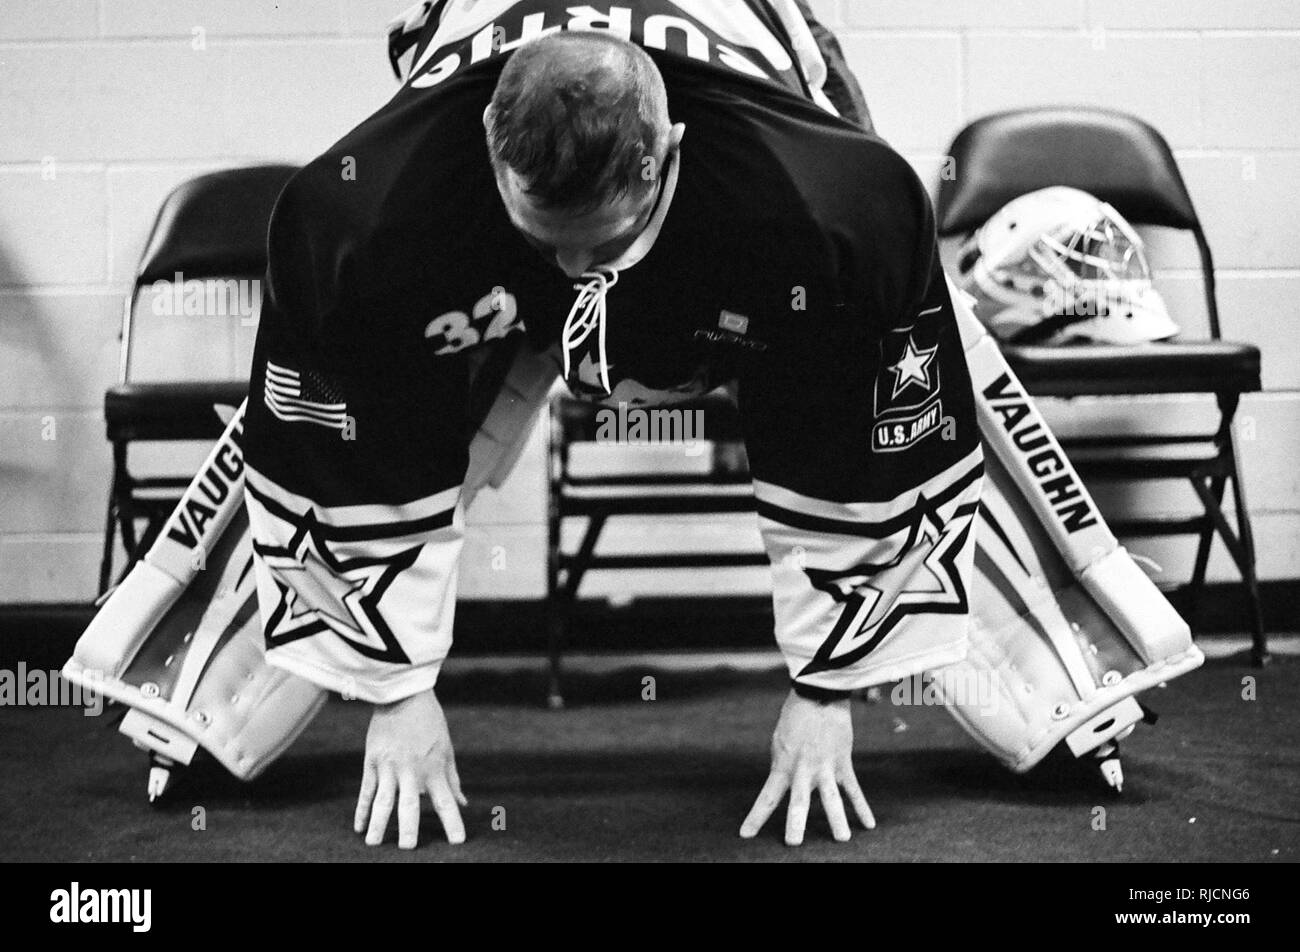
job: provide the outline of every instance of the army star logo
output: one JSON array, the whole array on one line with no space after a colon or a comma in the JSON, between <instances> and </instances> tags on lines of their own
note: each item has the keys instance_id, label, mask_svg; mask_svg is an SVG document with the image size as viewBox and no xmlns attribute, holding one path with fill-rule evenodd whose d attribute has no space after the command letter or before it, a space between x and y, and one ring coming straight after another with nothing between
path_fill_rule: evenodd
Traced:
<instances>
[{"instance_id":1,"label":"army star logo","mask_svg":"<svg viewBox=\"0 0 1300 952\"><path fill-rule=\"evenodd\" d=\"M810 568L805 570L814 588L825 592L844 606L833 628L809 664L800 671L798 676L847 667L874 650L908 615L920 613L964 613L967 609L967 594L955 561L969 539L972 512L958 511L945 531L937 524L925 497L920 497L902 554L897 559L885 564L864 563L839 571Z\"/></svg>"},{"instance_id":2,"label":"army star logo","mask_svg":"<svg viewBox=\"0 0 1300 952\"><path fill-rule=\"evenodd\" d=\"M313 511L306 512L286 547L254 545L270 571L281 598L266 624L266 646L274 647L330 630L360 654L372 659L399 664L411 663L377 607L390 584L417 559L421 546L415 546L384 558L337 559L329 550Z\"/></svg>"},{"instance_id":3,"label":"army star logo","mask_svg":"<svg viewBox=\"0 0 1300 952\"><path fill-rule=\"evenodd\" d=\"M891 399L896 398L903 389L912 384L919 384L927 391L933 388L928 368L936 355L937 345L927 349L918 349L909 334L903 354L898 362L887 368L896 375Z\"/></svg>"}]
</instances>

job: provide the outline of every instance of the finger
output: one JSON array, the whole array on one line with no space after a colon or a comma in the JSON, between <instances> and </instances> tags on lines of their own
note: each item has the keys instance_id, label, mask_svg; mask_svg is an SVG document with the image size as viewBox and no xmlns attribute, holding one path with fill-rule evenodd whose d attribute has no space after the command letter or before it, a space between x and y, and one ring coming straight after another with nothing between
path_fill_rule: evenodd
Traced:
<instances>
[{"instance_id":1,"label":"finger","mask_svg":"<svg viewBox=\"0 0 1300 952\"><path fill-rule=\"evenodd\" d=\"M452 793L462 808L468 806L468 801L463 793L460 779L454 756L450 760L448 770L449 779Z\"/></svg>"},{"instance_id":2,"label":"finger","mask_svg":"<svg viewBox=\"0 0 1300 952\"><path fill-rule=\"evenodd\" d=\"M371 807L377 786L377 773L373 762L367 760L364 767L362 783L354 817L354 832L360 834L365 830Z\"/></svg>"},{"instance_id":3,"label":"finger","mask_svg":"<svg viewBox=\"0 0 1300 952\"><path fill-rule=\"evenodd\" d=\"M448 842L453 845L463 843L466 837L464 825L454 797L445 776L436 776L430 783L428 789L436 811L442 823Z\"/></svg>"},{"instance_id":4,"label":"finger","mask_svg":"<svg viewBox=\"0 0 1300 952\"><path fill-rule=\"evenodd\" d=\"M396 779L391 768L380 766L377 791L371 812L368 830L365 841L367 845L373 846L381 844L393 810L396 790Z\"/></svg>"},{"instance_id":5,"label":"finger","mask_svg":"<svg viewBox=\"0 0 1300 952\"><path fill-rule=\"evenodd\" d=\"M812 784L810 772L801 766L796 769L790 792L790 797L787 813L785 839L786 845L795 846L802 844L806 827L807 816L810 805Z\"/></svg>"},{"instance_id":6,"label":"finger","mask_svg":"<svg viewBox=\"0 0 1300 952\"><path fill-rule=\"evenodd\" d=\"M838 842L845 842L851 840L851 831L839 789L832 773L828 772L821 776L818 785L822 806L830 825L833 838Z\"/></svg>"},{"instance_id":7,"label":"finger","mask_svg":"<svg viewBox=\"0 0 1300 952\"><path fill-rule=\"evenodd\" d=\"M788 787L789 778L785 773L773 771L769 775L749 813L743 822L739 835L744 838L751 838L756 835L778 806Z\"/></svg>"},{"instance_id":8,"label":"finger","mask_svg":"<svg viewBox=\"0 0 1300 952\"><path fill-rule=\"evenodd\" d=\"M851 767L847 767L841 773L838 779L864 828L871 829L876 828L876 821L866 798Z\"/></svg>"},{"instance_id":9,"label":"finger","mask_svg":"<svg viewBox=\"0 0 1300 952\"><path fill-rule=\"evenodd\" d=\"M399 849L415 849L418 840L420 809L420 785L413 771L408 770L399 775L398 812L399 836L398 843Z\"/></svg>"}]
</instances>

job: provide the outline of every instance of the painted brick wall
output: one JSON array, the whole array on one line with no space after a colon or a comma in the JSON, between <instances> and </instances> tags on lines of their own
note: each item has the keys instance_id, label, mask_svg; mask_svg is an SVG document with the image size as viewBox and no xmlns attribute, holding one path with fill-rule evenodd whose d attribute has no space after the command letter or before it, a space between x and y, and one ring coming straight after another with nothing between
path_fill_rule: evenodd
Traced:
<instances>
[{"instance_id":1,"label":"painted brick wall","mask_svg":"<svg viewBox=\"0 0 1300 952\"><path fill-rule=\"evenodd\" d=\"M82 600L93 593L109 468L100 410L103 390L115 377L120 298L160 200L176 183L205 170L253 161L309 159L384 101L394 88L382 41L384 22L406 4L399 0L6 0L0 13L0 602ZM1265 578L1300 577L1300 341L1295 304L1300 284L1300 3L1279 0L813 0L822 18L839 32L884 136L906 153L927 181L934 181L949 141L966 121L992 110L1027 104L1089 102L1134 111L1162 129L1177 151L1217 255L1225 333L1262 344L1267 392L1249 399L1242 410L1245 465ZM540 433L506 495L489 495L473 510L463 572L466 596L531 597L543 590L543 470ZM708 524L663 522L610 529L610 545L641 548L682 541L744 548L757 542L752 518ZM763 590L764 570L664 573L632 579L593 579L588 591ZM1162 287L1188 326L1201 323L1191 243L1152 235ZM1060 428L1087 426L1089 420L1205 418L1205 403L1165 399L1128 406L1051 407ZM1110 510L1180 511L1190 506L1191 492L1178 488L1101 496ZM220 369L246 363L252 330L235 326L208 348ZM1191 563L1191 544L1169 540L1133 546L1156 557L1175 577ZM161 332L159 349L175 361L194 328L177 324ZM1213 577L1234 577L1221 555L1212 565Z\"/></svg>"}]
</instances>

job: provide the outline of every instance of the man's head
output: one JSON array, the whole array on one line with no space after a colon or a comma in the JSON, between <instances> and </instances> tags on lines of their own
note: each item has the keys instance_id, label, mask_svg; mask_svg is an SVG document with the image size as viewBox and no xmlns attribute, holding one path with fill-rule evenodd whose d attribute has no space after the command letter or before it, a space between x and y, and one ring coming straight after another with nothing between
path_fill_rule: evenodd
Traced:
<instances>
[{"instance_id":1,"label":"man's head","mask_svg":"<svg viewBox=\"0 0 1300 952\"><path fill-rule=\"evenodd\" d=\"M670 124L663 80L651 58L639 47L603 33L577 32L550 35L520 47L506 64L484 117L488 146L499 189L512 222L541 253L571 276L622 255L646 226L653 212L666 162L679 146L684 126Z\"/></svg>"}]
</instances>

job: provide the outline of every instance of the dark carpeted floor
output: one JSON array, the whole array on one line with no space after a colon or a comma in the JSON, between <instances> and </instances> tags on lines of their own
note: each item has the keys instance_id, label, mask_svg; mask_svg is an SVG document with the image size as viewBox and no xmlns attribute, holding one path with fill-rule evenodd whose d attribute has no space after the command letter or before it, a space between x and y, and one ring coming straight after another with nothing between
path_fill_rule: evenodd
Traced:
<instances>
[{"instance_id":1,"label":"dark carpeted floor","mask_svg":"<svg viewBox=\"0 0 1300 952\"><path fill-rule=\"evenodd\" d=\"M0 708L0 859L12 861L552 861L556 860L829 861L1296 861L1300 856L1300 685L1296 660L1283 657L1262 671L1236 661L1217 661L1142 698L1162 714L1158 726L1143 726L1124 746L1127 786L1115 797L1090 774L1050 764L1026 778L1012 775L975 747L942 709L857 702L857 770L880 824L875 832L858 831L847 846L832 843L818 806L804 848L788 849L781 842L782 822L771 822L757 842L742 842L735 833L765 777L770 735L785 688L780 675L629 669L602 676L570 674L568 710L545 710L542 671L446 676L441 688L468 797L466 845L450 849L426 804L420 849L366 848L350 830L367 720L365 705L332 701L291 751L254 784L242 786L211 765L192 768L161 809L146 804L144 757L113 729L107 717L84 717L78 708ZM644 676L655 676L657 701L640 700ZM1242 700L1242 678L1256 677L1256 701ZM506 830L492 830L494 807L504 807ZM193 830L194 807L203 807L207 829ZM1096 807L1105 808L1105 830L1095 830Z\"/></svg>"}]
</instances>

